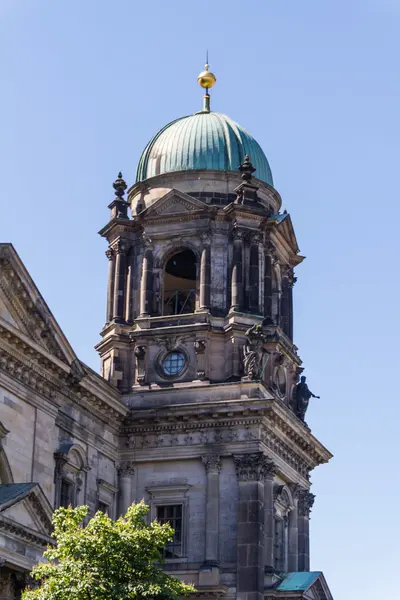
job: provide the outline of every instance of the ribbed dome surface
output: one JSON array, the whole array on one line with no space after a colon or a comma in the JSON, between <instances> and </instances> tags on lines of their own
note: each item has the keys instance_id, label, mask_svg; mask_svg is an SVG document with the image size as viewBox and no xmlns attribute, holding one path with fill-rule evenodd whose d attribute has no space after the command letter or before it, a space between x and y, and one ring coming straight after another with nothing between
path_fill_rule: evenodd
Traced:
<instances>
[{"instance_id":1,"label":"ribbed dome surface","mask_svg":"<svg viewBox=\"0 0 400 600\"><path fill-rule=\"evenodd\" d=\"M137 181L142 181L160 174L183 171L204 169L208 170L237 171L239 166L247 153L256 170L254 176L272 186L273 182L271 171L266 156L257 142L246 130L223 114L212 112L201 112L196 114L178 119L168 124L154 136L145 149L140 159L137 171Z\"/></svg>"}]
</instances>

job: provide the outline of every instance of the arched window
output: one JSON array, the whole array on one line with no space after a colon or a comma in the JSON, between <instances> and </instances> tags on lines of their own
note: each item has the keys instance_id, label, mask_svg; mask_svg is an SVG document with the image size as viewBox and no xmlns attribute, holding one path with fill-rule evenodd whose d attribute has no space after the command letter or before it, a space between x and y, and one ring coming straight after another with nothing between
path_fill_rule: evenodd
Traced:
<instances>
[{"instance_id":1,"label":"arched window","mask_svg":"<svg viewBox=\"0 0 400 600\"><path fill-rule=\"evenodd\" d=\"M189 249L184 249L173 255L167 262L165 266L164 279L163 315L174 315L192 313L195 311L196 303L196 287L197 263L195 254Z\"/></svg>"},{"instance_id":2,"label":"arched window","mask_svg":"<svg viewBox=\"0 0 400 600\"><path fill-rule=\"evenodd\" d=\"M86 456L84 450L80 446L67 443L61 445L60 450L54 454L55 462L55 481L56 485L55 494L55 507L61 506L68 507L69 505L76 506L84 503L84 484L86 473L88 469Z\"/></svg>"}]
</instances>

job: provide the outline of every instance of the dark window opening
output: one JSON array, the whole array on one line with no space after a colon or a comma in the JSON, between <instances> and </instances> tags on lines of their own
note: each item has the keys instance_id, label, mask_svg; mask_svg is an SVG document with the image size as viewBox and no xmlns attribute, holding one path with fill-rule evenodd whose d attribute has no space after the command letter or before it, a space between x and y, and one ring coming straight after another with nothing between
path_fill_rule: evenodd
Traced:
<instances>
[{"instance_id":1,"label":"dark window opening","mask_svg":"<svg viewBox=\"0 0 400 600\"><path fill-rule=\"evenodd\" d=\"M191 313L195 311L196 289L196 258L194 254L191 250L183 250L170 258L165 267L163 315L174 315Z\"/></svg>"},{"instance_id":2,"label":"dark window opening","mask_svg":"<svg viewBox=\"0 0 400 600\"><path fill-rule=\"evenodd\" d=\"M102 512L106 515L109 515L109 505L103 502L99 501L98 504L98 510Z\"/></svg>"},{"instance_id":3,"label":"dark window opening","mask_svg":"<svg viewBox=\"0 0 400 600\"><path fill-rule=\"evenodd\" d=\"M68 506L73 505L73 487L72 483L69 482L64 479L63 478L61 482L60 499L60 506L63 507L68 508Z\"/></svg>"},{"instance_id":4,"label":"dark window opening","mask_svg":"<svg viewBox=\"0 0 400 600\"><path fill-rule=\"evenodd\" d=\"M174 536L172 542L168 542L163 551L164 558L178 558L182 557L182 505L166 505L166 506L157 506L157 519L161 524L165 523L169 523L174 530Z\"/></svg>"}]
</instances>

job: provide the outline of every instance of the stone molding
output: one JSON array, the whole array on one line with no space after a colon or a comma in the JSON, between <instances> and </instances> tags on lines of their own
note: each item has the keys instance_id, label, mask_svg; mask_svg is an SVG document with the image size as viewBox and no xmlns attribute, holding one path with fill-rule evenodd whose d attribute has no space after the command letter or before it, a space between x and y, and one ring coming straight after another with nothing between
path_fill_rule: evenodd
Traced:
<instances>
[{"instance_id":1,"label":"stone molding","mask_svg":"<svg viewBox=\"0 0 400 600\"><path fill-rule=\"evenodd\" d=\"M221 469L222 465L222 463L221 459L219 455L205 455L203 456L202 457L202 461L205 467L206 473L219 473Z\"/></svg>"},{"instance_id":2,"label":"stone molding","mask_svg":"<svg viewBox=\"0 0 400 600\"><path fill-rule=\"evenodd\" d=\"M239 481L262 481L265 477L273 472L275 468L273 461L260 452L256 453L252 453L240 455L234 455L233 458L237 476Z\"/></svg>"}]
</instances>

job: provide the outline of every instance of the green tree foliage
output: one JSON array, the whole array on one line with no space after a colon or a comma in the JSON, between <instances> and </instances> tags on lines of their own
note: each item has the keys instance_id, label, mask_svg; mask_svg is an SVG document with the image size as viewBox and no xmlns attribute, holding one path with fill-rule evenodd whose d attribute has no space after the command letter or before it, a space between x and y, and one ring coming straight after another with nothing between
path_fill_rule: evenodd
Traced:
<instances>
[{"instance_id":1,"label":"green tree foliage","mask_svg":"<svg viewBox=\"0 0 400 600\"><path fill-rule=\"evenodd\" d=\"M161 569L162 549L168 541L172 541L173 531L169 524L161 524L155 521L147 525L146 518L149 508L143 503L130 506L125 516L115 521L99 511L83 526L84 520L88 513L88 507L84 506L76 508L61 508L55 511L53 517L55 547L48 548L44 554L47 561L36 565L32 572L32 577L40 581L39 587L25 591L22 600L122 600L135 599L176 600L193 592L194 588L167 574Z\"/></svg>"}]
</instances>

